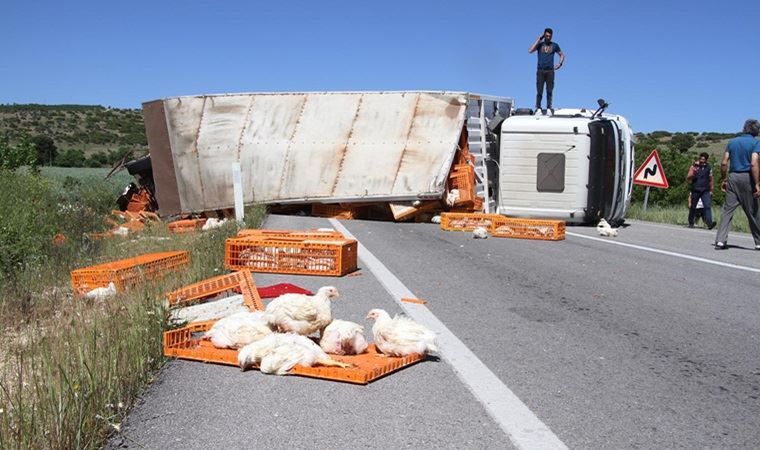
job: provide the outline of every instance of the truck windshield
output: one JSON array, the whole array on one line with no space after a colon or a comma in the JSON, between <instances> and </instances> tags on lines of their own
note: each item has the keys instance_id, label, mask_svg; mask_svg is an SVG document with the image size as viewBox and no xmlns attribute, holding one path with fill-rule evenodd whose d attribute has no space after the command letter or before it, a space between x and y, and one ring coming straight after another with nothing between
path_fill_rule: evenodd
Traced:
<instances>
[{"instance_id":1,"label":"truck windshield","mask_svg":"<svg viewBox=\"0 0 760 450\"><path fill-rule=\"evenodd\" d=\"M589 123L590 139L590 152L588 188L588 197L586 219L591 222L603 217L608 217L612 213L616 195L616 191L619 187L616 182L617 178L616 174L618 161L618 140L614 124L610 121L604 119Z\"/></svg>"}]
</instances>

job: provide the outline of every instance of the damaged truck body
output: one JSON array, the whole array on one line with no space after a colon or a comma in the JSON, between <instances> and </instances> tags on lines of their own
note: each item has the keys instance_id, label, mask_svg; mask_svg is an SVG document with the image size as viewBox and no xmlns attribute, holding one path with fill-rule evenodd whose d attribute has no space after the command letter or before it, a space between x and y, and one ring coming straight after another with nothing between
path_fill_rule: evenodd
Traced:
<instances>
[{"instance_id":1,"label":"damaged truck body","mask_svg":"<svg viewBox=\"0 0 760 450\"><path fill-rule=\"evenodd\" d=\"M159 215L174 216L233 208L234 202L232 164L240 163L244 203L286 204L408 202L446 199L452 167L464 146L474 173L473 190L482 211L520 217L554 218L578 223L593 222L603 217L612 222L622 222L630 199L633 155L632 131L623 117L580 110L559 110L552 116L516 115L512 99L461 92L404 91L388 92L254 93L174 97L143 103L143 108Z\"/></svg>"}]
</instances>

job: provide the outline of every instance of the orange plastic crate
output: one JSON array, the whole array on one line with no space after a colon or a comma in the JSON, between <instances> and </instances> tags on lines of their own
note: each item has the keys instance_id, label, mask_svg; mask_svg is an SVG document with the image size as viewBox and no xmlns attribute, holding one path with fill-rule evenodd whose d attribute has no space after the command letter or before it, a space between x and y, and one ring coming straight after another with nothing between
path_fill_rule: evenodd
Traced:
<instances>
[{"instance_id":1,"label":"orange plastic crate","mask_svg":"<svg viewBox=\"0 0 760 450\"><path fill-rule=\"evenodd\" d=\"M357 218L359 212L362 207L350 207L338 205L314 203L311 210L312 216L343 219L346 220L351 220Z\"/></svg>"},{"instance_id":2,"label":"orange plastic crate","mask_svg":"<svg viewBox=\"0 0 760 450\"><path fill-rule=\"evenodd\" d=\"M74 270L71 274L72 287L75 293L84 294L98 287L107 287L109 283L113 282L118 290L122 291L141 282L144 278L151 279L160 277L170 272L179 270L188 266L190 262L190 254L186 251L173 251L147 254Z\"/></svg>"},{"instance_id":3,"label":"orange plastic crate","mask_svg":"<svg viewBox=\"0 0 760 450\"><path fill-rule=\"evenodd\" d=\"M336 230L330 231L306 230L281 230L259 229L243 229L238 232L237 237L239 238L254 237L279 237L294 238L317 239L325 239L329 240L345 238L343 234Z\"/></svg>"},{"instance_id":4,"label":"orange plastic crate","mask_svg":"<svg viewBox=\"0 0 760 450\"><path fill-rule=\"evenodd\" d=\"M489 230L493 237L504 237L530 239L545 240L561 240L565 239L565 222L557 220L522 219L501 216L493 221L492 226Z\"/></svg>"},{"instance_id":5,"label":"orange plastic crate","mask_svg":"<svg viewBox=\"0 0 760 450\"><path fill-rule=\"evenodd\" d=\"M166 295L168 301L171 306L207 299L227 291L233 291L243 295L244 303L251 310L264 310L264 306L253 279L250 271L246 270L241 271L230 274L213 277L178 289L171 292Z\"/></svg>"},{"instance_id":6,"label":"orange plastic crate","mask_svg":"<svg viewBox=\"0 0 760 450\"><path fill-rule=\"evenodd\" d=\"M201 229L206 222L207 218L201 218L197 219L191 219L179 220L169 223L168 226L169 231L175 233L186 233L195 231Z\"/></svg>"},{"instance_id":7,"label":"orange plastic crate","mask_svg":"<svg viewBox=\"0 0 760 450\"><path fill-rule=\"evenodd\" d=\"M479 226L490 230L494 221L504 216L497 214L475 213L459 213L445 212L441 214L441 221L440 225L441 229L448 231L472 231Z\"/></svg>"},{"instance_id":8,"label":"orange plastic crate","mask_svg":"<svg viewBox=\"0 0 760 450\"><path fill-rule=\"evenodd\" d=\"M350 368L324 367L320 366L312 367L295 366L289 374L357 384L366 384L386 375L423 360L424 356L416 354L404 357L381 356L377 351L374 344L370 344L367 353L347 356L329 355L336 360L355 365ZM210 341L201 339L196 333L201 333L209 330L215 321L196 323L186 327L165 332L163 339L165 356L204 362L238 366L237 349L219 349L214 347Z\"/></svg>"},{"instance_id":9,"label":"orange plastic crate","mask_svg":"<svg viewBox=\"0 0 760 450\"><path fill-rule=\"evenodd\" d=\"M358 248L357 241L349 239L340 239L330 240L295 238L263 238L250 237L227 239L225 245L225 267L232 270L241 270L246 269L256 272L281 273L310 275L333 276L341 276L357 270L357 256Z\"/></svg>"}]
</instances>

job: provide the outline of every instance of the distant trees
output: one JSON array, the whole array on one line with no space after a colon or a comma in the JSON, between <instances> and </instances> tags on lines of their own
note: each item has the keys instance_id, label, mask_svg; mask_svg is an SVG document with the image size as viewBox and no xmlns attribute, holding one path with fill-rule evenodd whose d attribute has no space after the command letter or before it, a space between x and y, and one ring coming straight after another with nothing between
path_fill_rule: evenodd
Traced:
<instances>
[{"instance_id":1,"label":"distant trees","mask_svg":"<svg viewBox=\"0 0 760 450\"><path fill-rule=\"evenodd\" d=\"M679 151L684 152L691 148L691 147L695 145L695 138L691 134L683 133L675 133L672 137L670 143L672 147Z\"/></svg>"}]
</instances>

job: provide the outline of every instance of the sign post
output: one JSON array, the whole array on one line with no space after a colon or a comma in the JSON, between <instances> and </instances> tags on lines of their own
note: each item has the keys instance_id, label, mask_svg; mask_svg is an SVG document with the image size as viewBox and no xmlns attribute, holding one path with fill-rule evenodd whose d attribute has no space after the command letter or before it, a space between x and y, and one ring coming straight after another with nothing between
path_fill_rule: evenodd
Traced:
<instances>
[{"instance_id":1,"label":"sign post","mask_svg":"<svg viewBox=\"0 0 760 450\"><path fill-rule=\"evenodd\" d=\"M661 164L657 151L654 149L641 166L637 170L634 175L633 183L647 186L646 188L643 207L643 211L646 211L648 203L649 192L651 187L665 188L669 187L668 182Z\"/></svg>"}]
</instances>

